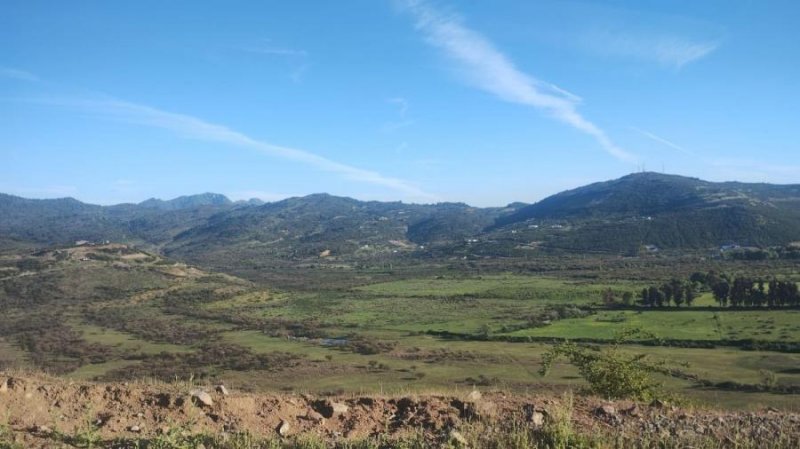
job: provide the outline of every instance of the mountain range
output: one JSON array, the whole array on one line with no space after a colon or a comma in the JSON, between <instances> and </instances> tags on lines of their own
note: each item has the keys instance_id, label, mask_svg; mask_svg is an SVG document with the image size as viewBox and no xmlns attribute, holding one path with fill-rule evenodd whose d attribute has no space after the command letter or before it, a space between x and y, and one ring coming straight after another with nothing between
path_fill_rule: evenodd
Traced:
<instances>
[{"instance_id":1,"label":"mountain range","mask_svg":"<svg viewBox=\"0 0 800 449\"><path fill-rule=\"evenodd\" d=\"M611 181L601 182L558 193L533 204L513 203L504 207L480 208L461 203L416 204L371 201L317 194L266 203L256 200L233 202L222 194L206 193L167 200L151 199L139 203L102 206L87 204L71 198L38 200L0 194L0 248L69 244L77 240L129 242L187 260L218 265L228 260L247 261L320 259L353 259L392 255L422 256L462 254L470 248L482 256L509 255L532 250L635 252L643 246L671 249L702 249L727 244L754 246L784 245L800 240L800 185L780 185L731 182L717 183L686 177L653 173L636 173Z\"/></svg>"}]
</instances>

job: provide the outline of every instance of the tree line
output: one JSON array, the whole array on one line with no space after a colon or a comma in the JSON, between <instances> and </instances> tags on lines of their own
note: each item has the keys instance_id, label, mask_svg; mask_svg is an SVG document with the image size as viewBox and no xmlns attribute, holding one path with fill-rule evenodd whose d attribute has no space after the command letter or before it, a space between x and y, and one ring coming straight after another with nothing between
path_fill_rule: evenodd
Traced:
<instances>
[{"instance_id":1,"label":"tree line","mask_svg":"<svg viewBox=\"0 0 800 449\"><path fill-rule=\"evenodd\" d=\"M659 286L652 286L642 289L639 300L642 305L652 307L665 307L674 304L677 308L683 305L692 306L697 296L698 287L694 282L688 281L689 282L673 279Z\"/></svg>"},{"instance_id":2,"label":"tree line","mask_svg":"<svg viewBox=\"0 0 800 449\"><path fill-rule=\"evenodd\" d=\"M742 276L731 279L721 279L710 286L715 299L720 306L741 307L793 307L800 306L800 296L797 283L789 281L780 281L774 278L768 281L761 279L754 279Z\"/></svg>"},{"instance_id":3,"label":"tree line","mask_svg":"<svg viewBox=\"0 0 800 449\"><path fill-rule=\"evenodd\" d=\"M658 286L652 286L641 289L638 300L641 305L649 307L666 307L672 305L679 307L683 305L691 306L698 295L698 291L710 291L718 304L722 307L768 307L772 308L781 307L795 307L800 306L800 294L797 283L790 281L783 281L775 278L767 279L744 276L730 276L724 273L719 274L712 271L707 273L696 272L686 281L673 279ZM629 300L623 302L629 305Z\"/></svg>"}]
</instances>

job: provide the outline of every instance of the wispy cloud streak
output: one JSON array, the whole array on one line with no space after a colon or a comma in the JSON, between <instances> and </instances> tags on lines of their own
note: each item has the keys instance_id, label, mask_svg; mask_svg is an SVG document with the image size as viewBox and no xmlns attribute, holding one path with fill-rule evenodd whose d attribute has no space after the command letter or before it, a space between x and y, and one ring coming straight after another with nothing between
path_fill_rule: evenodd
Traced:
<instances>
[{"instance_id":1,"label":"wispy cloud streak","mask_svg":"<svg viewBox=\"0 0 800 449\"><path fill-rule=\"evenodd\" d=\"M695 153L671 141L645 130L635 127L631 127L631 129L644 136L650 139L660 143L673 149L683 153L691 156L695 156Z\"/></svg>"},{"instance_id":2,"label":"wispy cloud streak","mask_svg":"<svg viewBox=\"0 0 800 449\"><path fill-rule=\"evenodd\" d=\"M551 84L543 82L519 70L508 57L495 48L493 44L481 34L465 26L459 17L441 12L422 0L403 0L399 4L414 17L416 26L430 44L444 51L445 54L458 63L473 85L496 96L505 101L534 107L546 112L556 119L594 138L604 150L619 160L630 162L635 160L634 156L615 145L606 132L580 114L575 106L581 101L579 97Z\"/></svg>"},{"instance_id":3,"label":"wispy cloud streak","mask_svg":"<svg viewBox=\"0 0 800 449\"><path fill-rule=\"evenodd\" d=\"M682 37L665 35L661 36L629 35L618 33L601 32L592 34L586 38L585 42L588 47L599 53L635 58L654 62L662 66L679 69L685 65L703 58L714 52L721 45L719 40L708 41L692 40Z\"/></svg>"},{"instance_id":4,"label":"wispy cloud streak","mask_svg":"<svg viewBox=\"0 0 800 449\"><path fill-rule=\"evenodd\" d=\"M83 110L117 120L166 130L185 138L218 143L257 151L264 154L304 164L325 171L337 174L347 179L379 186L403 193L410 199L417 201L438 201L437 197L404 180L385 176L375 172L340 163L304 150L276 145L252 138L242 133L221 125L208 122L192 116L165 111L147 106L109 98L99 100L79 99L46 99L38 102Z\"/></svg>"},{"instance_id":5,"label":"wispy cloud streak","mask_svg":"<svg viewBox=\"0 0 800 449\"><path fill-rule=\"evenodd\" d=\"M40 78L34 74L24 70L6 67L0 67L0 77L9 78L23 81L34 82L40 81Z\"/></svg>"}]
</instances>

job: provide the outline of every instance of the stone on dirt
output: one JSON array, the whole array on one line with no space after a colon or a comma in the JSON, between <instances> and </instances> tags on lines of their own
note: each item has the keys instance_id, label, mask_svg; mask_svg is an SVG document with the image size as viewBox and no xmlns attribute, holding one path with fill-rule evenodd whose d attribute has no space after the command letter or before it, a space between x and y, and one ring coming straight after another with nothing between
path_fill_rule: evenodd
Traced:
<instances>
[{"instance_id":1,"label":"stone on dirt","mask_svg":"<svg viewBox=\"0 0 800 449\"><path fill-rule=\"evenodd\" d=\"M595 410L595 414L598 416L605 416L609 417L612 416L616 416L617 412L614 406L606 404L599 407Z\"/></svg>"},{"instance_id":2,"label":"stone on dirt","mask_svg":"<svg viewBox=\"0 0 800 449\"><path fill-rule=\"evenodd\" d=\"M198 389L190 391L191 398L201 405L210 407L213 406L213 400L211 396L206 392Z\"/></svg>"},{"instance_id":3,"label":"stone on dirt","mask_svg":"<svg viewBox=\"0 0 800 449\"><path fill-rule=\"evenodd\" d=\"M537 427L541 427L544 423L545 419L545 414L539 411L535 411L531 414L530 419L530 421L533 425Z\"/></svg>"},{"instance_id":4,"label":"stone on dirt","mask_svg":"<svg viewBox=\"0 0 800 449\"><path fill-rule=\"evenodd\" d=\"M282 420L279 427L278 426L278 431L279 435L283 436L287 436L291 428L291 427L288 421L284 420Z\"/></svg>"}]
</instances>

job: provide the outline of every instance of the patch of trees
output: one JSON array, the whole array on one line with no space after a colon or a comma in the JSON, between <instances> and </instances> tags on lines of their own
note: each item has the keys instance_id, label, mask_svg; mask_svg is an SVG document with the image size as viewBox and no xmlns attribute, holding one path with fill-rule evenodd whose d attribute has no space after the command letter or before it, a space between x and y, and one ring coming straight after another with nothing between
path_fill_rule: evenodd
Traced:
<instances>
[{"instance_id":1,"label":"patch of trees","mask_svg":"<svg viewBox=\"0 0 800 449\"><path fill-rule=\"evenodd\" d=\"M508 333L520 330L541 327L549 325L558 320L573 318L582 318L588 316L593 313L591 310L578 307L571 305L559 305L557 306L548 308L535 314L533 314L525 318L525 322L517 324L510 324L502 326L499 330L500 333Z\"/></svg>"},{"instance_id":2,"label":"patch of trees","mask_svg":"<svg viewBox=\"0 0 800 449\"><path fill-rule=\"evenodd\" d=\"M219 332L196 325L182 323L177 319L169 319L157 316L152 312L142 308L132 307L104 307L99 309L86 311L85 316L89 322L104 327L132 334L148 341L189 345L195 344L199 341L206 341L216 336Z\"/></svg>"},{"instance_id":3,"label":"patch of trees","mask_svg":"<svg viewBox=\"0 0 800 449\"><path fill-rule=\"evenodd\" d=\"M91 343L83 339L81 333L64 324L59 322L59 317L52 313L37 312L28 314L24 320L6 316L0 319L0 335L8 338L25 350L30 361L38 367L57 374L63 374L74 370L85 364L106 362L118 356L116 348L98 343Z\"/></svg>"},{"instance_id":4,"label":"patch of trees","mask_svg":"<svg viewBox=\"0 0 800 449\"><path fill-rule=\"evenodd\" d=\"M373 340L358 336L354 336L353 338L348 339L346 344L342 346L342 348L358 354L367 355L372 355L391 352L396 346L397 342L393 341L389 341Z\"/></svg>"},{"instance_id":5,"label":"patch of trees","mask_svg":"<svg viewBox=\"0 0 800 449\"><path fill-rule=\"evenodd\" d=\"M697 296L697 287L695 283L690 281L684 281L675 278L658 286L652 286L642 289L639 296L639 300L642 305L652 307L664 307L673 304L677 307L684 305L688 306L692 306Z\"/></svg>"},{"instance_id":6,"label":"patch of trees","mask_svg":"<svg viewBox=\"0 0 800 449\"><path fill-rule=\"evenodd\" d=\"M243 346L219 342L211 342L201 345L196 351L189 353L171 353L165 352L144 357L139 364L132 365L110 371L103 376L103 380L126 380L150 377L166 381L174 380L176 376L180 378L194 377L205 378L211 377L223 370L244 371L279 371L297 366L303 356L285 352L255 353Z\"/></svg>"},{"instance_id":7,"label":"patch of trees","mask_svg":"<svg viewBox=\"0 0 800 449\"><path fill-rule=\"evenodd\" d=\"M775 279L754 278L747 276L737 276L733 277L711 271L707 273L694 272L687 281L674 279L659 286L652 286L645 288L640 292L639 299L640 304L650 307L663 307L672 305L679 306L684 305L691 306L700 290L710 291L718 304L723 307L767 307L771 308L800 306L800 297L797 282ZM613 293L609 291L603 294L605 304L613 303Z\"/></svg>"},{"instance_id":8,"label":"patch of trees","mask_svg":"<svg viewBox=\"0 0 800 449\"><path fill-rule=\"evenodd\" d=\"M711 290L715 299L720 306L741 307L795 307L800 306L800 296L797 283L790 281L780 281L774 278L768 281L741 276L732 279L726 278L720 278L711 285Z\"/></svg>"},{"instance_id":9,"label":"patch of trees","mask_svg":"<svg viewBox=\"0 0 800 449\"><path fill-rule=\"evenodd\" d=\"M7 308L18 307L24 307L28 308L44 304L55 301L64 297L65 293L61 290L60 285L62 278L62 274L50 274L47 276L20 276L0 281L0 305Z\"/></svg>"}]
</instances>

